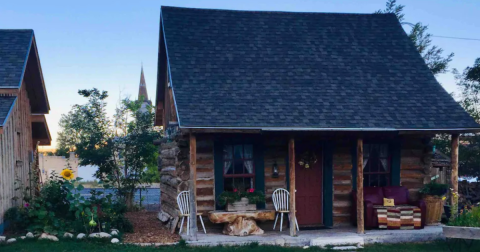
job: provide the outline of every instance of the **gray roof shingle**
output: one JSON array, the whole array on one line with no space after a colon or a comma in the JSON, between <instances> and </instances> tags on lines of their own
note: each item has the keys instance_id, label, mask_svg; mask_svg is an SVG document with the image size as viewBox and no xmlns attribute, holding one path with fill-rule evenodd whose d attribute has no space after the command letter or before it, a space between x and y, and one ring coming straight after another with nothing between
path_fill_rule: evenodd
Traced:
<instances>
[{"instance_id":1,"label":"gray roof shingle","mask_svg":"<svg viewBox=\"0 0 480 252\"><path fill-rule=\"evenodd\" d=\"M433 129L472 128L480 127L454 100L436 80L393 14L347 14L239 11L162 7L161 13L173 88L181 127L254 127L347 128Z\"/></svg>"},{"instance_id":2,"label":"gray roof shingle","mask_svg":"<svg viewBox=\"0 0 480 252\"><path fill-rule=\"evenodd\" d=\"M6 120L11 109L14 104L16 97L14 96L0 96L0 126L3 126Z\"/></svg>"},{"instance_id":3,"label":"gray roof shingle","mask_svg":"<svg viewBox=\"0 0 480 252\"><path fill-rule=\"evenodd\" d=\"M33 30L4 30L0 29L0 87L16 87L20 86L20 83L26 62L26 61L33 37Z\"/></svg>"}]
</instances>

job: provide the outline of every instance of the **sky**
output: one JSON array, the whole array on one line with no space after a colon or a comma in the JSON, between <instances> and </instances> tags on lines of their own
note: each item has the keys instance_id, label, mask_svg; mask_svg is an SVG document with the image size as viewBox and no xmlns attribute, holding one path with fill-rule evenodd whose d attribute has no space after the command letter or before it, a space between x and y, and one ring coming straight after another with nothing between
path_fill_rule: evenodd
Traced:
<instances>
[{"instance_id":1,"label":"sky","mask_svg":"<svg viewBox=\"0 0 480 252\"><path fill-rule=\"evenodd\" d=\"M0 0L0 29L34 29L45 83L51 108L47 120L52 137L52 146L55 146L59 118L68 112L72 105L86 102L76 93L80 89L97 88L109 92L107 112L112 115L120 98L128 96L134 99L137 95L140 78L140 69L143 62L148 93L151 100L155 101L155 92L159 29L160 6L170 6L223 9L316 12L371 13L385 7L386 0L216 0L127 1L121 0L112 1L86 0L78 1L20 0L14 1ZM415 23L420 22L429 25L429 32L435 36L443 36L480 39L479 26L480 1L428 0L397 0L405 6L405 22ZM452 39L433 37L433 44L443 48L446 53L456 53L449 67L461 70L473 64L476 58L480 56L480 41ZM457 92L453 73L440 74L437 79L448 92Z\"/></svg>"}]
</instances>

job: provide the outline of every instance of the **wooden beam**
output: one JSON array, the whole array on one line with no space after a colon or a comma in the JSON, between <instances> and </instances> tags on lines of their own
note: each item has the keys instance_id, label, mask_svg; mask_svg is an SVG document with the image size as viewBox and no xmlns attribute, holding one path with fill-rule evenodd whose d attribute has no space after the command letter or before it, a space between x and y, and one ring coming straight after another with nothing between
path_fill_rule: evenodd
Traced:
<instances>
[{"instance_id":1,"label":"wooden beam","mask_svg":"<svg viewBox=\"0 0 480 252\"><path fill-rule=\"evenodd\" d=\"M364 202L363 195L364 197L363 188L363 140L364 139L360 138L357 141L357 181L356 183L357 187L356 192L357 190L357 233L362 234L364 233Z\"/></svg>"},{"instance_id":2,"label":"wooden beam","mask_svg":"<svg viewBox=\"0 0 480 252\"><path fill-rule=\"evenodd\" d=\"M292 236L296 236L296 221L295 223L296 217L296 207L295 194L296 190L295 183L295 142L293 137L292 136L289 140L289 148L288 152L289 158L289 180L290 189L289 187L290 197L290 203L289 201L290 207L289 221L290 225L290 235Z\"/></svg>"},{"instance_id":3,"label":"wooden beam","mask_svg":"<svg viewBox=\"0 0 480 252\"><path fill-rule=\"evenodd\" d=\"M454 191L454 192L458 193L458 160L459 140L459 134L452 134L451 139L451 185ZM453 205L454 201L454 197L450 197L451 205Z\"/></svg>"},{"instance_id":4,"label":"wooden beam","mask_svg":"<svg viewBox=\"0 0 480 252\"><path fill-rule=\"evenodd\" d=\"M189 232L190 236L190 240L197 241L197 217L196 213L197 213L196 190L196 180L197 176L196 165L196 137L194 134L190 134L190 178L189 183L190 197L189 201L190 209L190 217L189 215L190 223Z\"/></svg>"},{"instance_id":5,"label":"wooden beam","mask_svg":"<svg viewBox=\"0 0 480 252\"><path fill-rule=\"evenodd\" d=\"M20 91L20 89L18 88L0 88L0 94L5 95L18 95Z\"/></svg>"}]
</instances>

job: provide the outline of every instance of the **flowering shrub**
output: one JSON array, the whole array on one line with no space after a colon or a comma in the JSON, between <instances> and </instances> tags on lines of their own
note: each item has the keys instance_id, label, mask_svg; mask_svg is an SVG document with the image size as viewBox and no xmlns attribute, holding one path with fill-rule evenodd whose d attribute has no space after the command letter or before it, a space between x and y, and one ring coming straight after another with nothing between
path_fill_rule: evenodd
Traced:
<instances>
[{"instance_id":1,"label":"flowering shrub","mask_svg":"<svg viewBox=\"0 0 480 252\"><path fill-rule=\"evenodd\" d=\"M478 205L470 208L466 207L465 208L460 210L460 212L456 215L452 214L450 219L447 225L450 226L474 227L480 227L480 206Z\"/></svg>"},{"instance_id":2,"label":"flowering shrub","mask_svg":"<svg viewBox=\"0 0 480 252\"><path fill-rule=\"evenodd\" d=\"M122 231L129 232L133 230L132 226L123 215L126 211L125 207L114 199L112 194L108 194L102 197L102 192L91 191L92 196L88 198L83 197L80 192L85 188L78 183L82 178L74 178L73 171L66 169L61 172L61 177L53 173L50 178L42 187L38 196L31 199L21 207L16 207L9 209L9 215L4 218L12 222L16 231L25 230L38 233L44 232L55 235L65 232L80 232L89 233L114 227Z\"/></svg>"},{"instance_id":3,"label":"flowering shrub","mask_svg":"<svg viewBox=\"0 0 480 252\"><path fill-rule=\"evenodd\" d=\"M264 203L265 201L265 196L262 191L257 191L253 189L241 190L235 189L231 192L229 191L225 191L221 193L218 200L218 204L222 206L227 205L225 204L232 203L238 201L242 198L246 198L248 199L250 204Z\"/></svg>"}]
</instances>

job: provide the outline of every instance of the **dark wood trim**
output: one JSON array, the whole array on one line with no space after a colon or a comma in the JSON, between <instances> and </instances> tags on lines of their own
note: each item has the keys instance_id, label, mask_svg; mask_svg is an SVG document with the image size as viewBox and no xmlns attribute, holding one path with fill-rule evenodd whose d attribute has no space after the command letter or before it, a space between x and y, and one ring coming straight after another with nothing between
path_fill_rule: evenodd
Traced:
<instances>
[{"instance_id":1,"label":"dark wood trim","mask_svg":"<svg viewBox=\"0 0 480 252\"><path fill-rule=\"evenodd\" d=\"M20 88L0 88L0 94L5 94L18 95L20 91Z\"/></svg>"},{"instance_id":2,"label":"dark wood trim","mask_svg":"<svg viewBox=\"0 0 480 252\"><path fill-rule=\"evenodd\" d=\"M190 200L190 217L189 215L190 223L190 227L189 231L191 240L197 240L197 217L196 212L197 214L196 187L197 172L196 165L196 137L194 134L190 134L190 172Z\"/></svg>"},{"instance_id":3,"label":"dark wood trim","mask_svg":"<svg viewBox=\"0 0 480 252\"><path fill-rule=\"evenodd\" d=\"M293 137L292 136L289 140L289 168L290 166L289 172L290 188L289 186L290 198L290 214L289 212L290 217L289 221L290 225L290 236L296 236L296 221L295 223L296 215L296 208L295 193L296 189L295 184L295 141Z\"/></svg>"},{"instance_id":4,"label":"dark wood trim","mask_svg":"<svg viewBox=\"0 0 480 252\"><path fill-rule=\"evenodd\" d=\"M255 181L254 179L255 186L255 190L259 190L263 192L265 195L265 178L264 149L263 140L264 139L260 138L255 140L255 142L253 146L253 158L255 170ZM265 203L258 203L257 206L258 209L265 209Z\"/></svg>"},{"instance_id":5,"label":"dark wood trim","mask_svg":"<svg viewBox=\"0 0 480 252\"><path fill-rule=\"evenodd\" d=\"M400 139L395 139L390 145L389 151L390 151L391 162L390 171L391 172L390 185L395 186L400 186L401 160L401 143Z\"/></svg>"},{"instance_id":6,"label":"dark wood trim","mask_svg":"<svg viewBox=\"0 0 480 252\"><path fill-rule=\"evenodd\" d=\"M216 140L214 143L214 186L215 198L215 202L218 203L217 198L218 200L219 196L223 191L224 186L223 181L223 171L224 171L223 167L224 163L223 158L223 142L220 140ZM215 208L216 210L220 210L224 209L224 206L221 206L217 204L216 203Z\"/></svg>"},{"instance_id":7,"label":"dark wood trim","mask_svg":"<svg viewBox=\"0 0 480 252\"><path fill-rule=\"evenodd\" d=\"M323 222L324 226L329 227L333 227L333 162L334 144L329 141L324 144L322 149L323 153Z\"/></svg>"},{"instance_id":8,"label":"dark wood trim","mask_svg":"<svg viewBox=\"0 0 480 252\"><path fill-rule=\"evenodd\" d=\"M362 234L364 233L364 212L363 189L363 140L364 139L360 138L357 141L357 181L356 185L357 191L357 233Z\"/></svg>"},{"instance_id":9,"label":"dark wood trim","mask_svg":"<svg viewBox=\"0 0 480 252\"><path fill-rule=\"evenodd\" d=\"M451 139L451 182L454 193L458 193L458 161L459 141L459 134L452 134ZM450 197L451 201L451 205L452 205L457 202L454 202L454 197Z\"/></svg>"}]
</instances>

